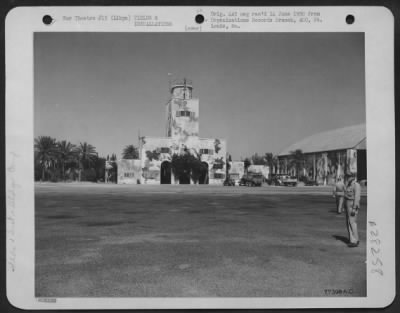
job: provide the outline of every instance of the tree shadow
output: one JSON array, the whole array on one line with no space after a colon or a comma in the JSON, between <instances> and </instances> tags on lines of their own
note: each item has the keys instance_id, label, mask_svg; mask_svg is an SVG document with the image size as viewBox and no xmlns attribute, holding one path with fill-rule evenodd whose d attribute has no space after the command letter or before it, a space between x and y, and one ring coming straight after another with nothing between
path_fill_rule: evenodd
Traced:
<instances>
[{"instance_id":1,"label":"tree shadow","mask_svg":"<svg viewBox=\"0 0 400 313\"><path fill-rule=\"evenodd\" d=\"M343 236L338 235L334 235L331 237L333 237L337 240L341 241L346 244L350 243L349 242L348 238L347 238Z\"/></svg>"}]
</instances>

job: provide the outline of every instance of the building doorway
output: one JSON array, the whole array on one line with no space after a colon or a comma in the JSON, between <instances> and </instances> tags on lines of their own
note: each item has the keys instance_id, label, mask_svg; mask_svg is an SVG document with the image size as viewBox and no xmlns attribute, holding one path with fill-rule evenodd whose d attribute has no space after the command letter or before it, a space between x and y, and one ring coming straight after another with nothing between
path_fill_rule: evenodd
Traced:
<instances>
[{"instance_id":1,"label":"building doorway","mask_svg":"<svg viewBox=\"0 0 400 313\"><path fill-rule=\"evenodd\" d=\"M171 184L171 163L167 161L165 161L161 163L160 183L163 184Z\"/></svg>"},{"instance_id":2,"label":"building doorway","mask_svg":"<svg viewBox=\"0 0 400 313\"><path fill-rule=\"evenodd\" d=\"M209 177L208 173L209 171L209 167L207 162L202 162L202 163L204 167L199 177L199 184L209 184Z\"/></svg>"},{"instance_id":3,"label":"building doorway","mask_svg":"<svg viewBox=\"0 0 400 313\"><path fill-rule=\"evenodd\" d=\"M190 184L190 170L185 170L184 173L183 172L181 176L180 174L179 180L179 184Z\"/></svg>"}]
</instances>

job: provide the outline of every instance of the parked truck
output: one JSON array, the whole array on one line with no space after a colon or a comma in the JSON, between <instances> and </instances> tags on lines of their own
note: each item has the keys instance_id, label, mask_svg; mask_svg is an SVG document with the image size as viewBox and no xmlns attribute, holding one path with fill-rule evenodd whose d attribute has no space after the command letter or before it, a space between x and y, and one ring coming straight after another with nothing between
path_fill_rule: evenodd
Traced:
<instances>
[{"instance_id":1,"label":"parked truck","mask_svg":"<svg viewBox=\"0 0 400 313\"><path fill-rule=\"evenodd\" d=\"M262 173L256 173L250 172L246 174L244 174L239 183L240 186L261 186L263 181L263 177Z\"/></svg>"}]
</instances>

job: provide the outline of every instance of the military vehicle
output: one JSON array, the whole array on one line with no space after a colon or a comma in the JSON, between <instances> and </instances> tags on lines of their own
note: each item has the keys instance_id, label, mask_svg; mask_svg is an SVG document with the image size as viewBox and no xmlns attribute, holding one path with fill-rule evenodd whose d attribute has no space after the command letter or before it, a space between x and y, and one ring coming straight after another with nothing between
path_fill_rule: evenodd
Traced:
<instances>
[{"instance_id":1,"label":"military vehicle","mask_svg":"<svg viewBox=\"0 0 400 313\"><path fill-rule=\"evenodd\" d=\"M263 177L262 173L256 173L250 172L246 174L244 174L239 183L240 186L261 186L263 181Z\"/></svg>"}]
</instances>

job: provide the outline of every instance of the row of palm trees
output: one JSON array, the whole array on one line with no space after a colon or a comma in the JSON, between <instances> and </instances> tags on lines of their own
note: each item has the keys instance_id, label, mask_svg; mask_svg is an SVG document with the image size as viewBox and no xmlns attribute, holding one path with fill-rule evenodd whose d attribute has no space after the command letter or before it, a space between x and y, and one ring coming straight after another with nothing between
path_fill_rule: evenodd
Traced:
<instances>
[{"instance_id":1,"label":"row of palm trees","mask_svg":"<svg viewBox=\"0 0 400 313\"><path fill-rule=\"evenodd\" d=\"M68 175L69 179L71 179L71 177L78 176L78 180L82 181L82 173L86 170L92 170L92 178L96 175L98 168L106 160L103 158L99 158L96 148L92 145L85 142L75 145L65 140L57 141L56 139L49 136L40 136L35 139L34 146L35 168L35 178L42 181L49 180L66 180Z\"/></svg>"}]
</instances>

